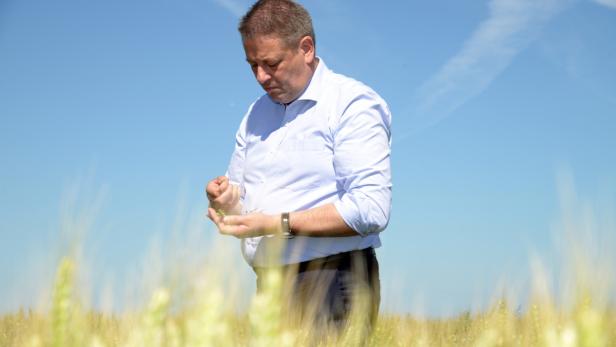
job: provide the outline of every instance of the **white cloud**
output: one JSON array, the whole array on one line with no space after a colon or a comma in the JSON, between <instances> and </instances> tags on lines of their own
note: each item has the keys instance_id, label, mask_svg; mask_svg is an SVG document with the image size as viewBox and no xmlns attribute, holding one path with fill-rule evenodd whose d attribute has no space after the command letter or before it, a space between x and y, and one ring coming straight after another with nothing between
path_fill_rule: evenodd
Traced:
<instances>
[{"instance_id":1,"label":"white cloud","mask_svg":"<svg viewBox=\"0 0 616 347\"><path fill-rule=\"evenodd\" d=\"M489 17L483 21L463 45L462 49L445 63L440 70L425 82L418 90L413 99L413 107L411 111L411 128L401 135L398 140L425 129L439 122L472 98L483 92L498 75L512 62L514 58L536 38L541 27L560 10L570 3L570 0L492 0L489 4Z\"/></svg>"},{"instance_id":2,"label":"white cloud","mask_svg":"<svg viewBox=\"0 0 616 347\"><path fill-rule=\"evenodd\" d=\"M246 8L245 4L242 3L236 0L211 0L222 7L229 12L234 16L238 18L244 15Z\"/></svg>"},{"instance_id":3,"label":"white cloud","mask_svg":"<svg viewBox=\"0 0 616 347\"><path fill-rule=\"evenodd\" d=\"M616 0L594 0L594 2L595 2L602 5L612 8L612 9L616 9Z\"/></svg>"}]
</instances>

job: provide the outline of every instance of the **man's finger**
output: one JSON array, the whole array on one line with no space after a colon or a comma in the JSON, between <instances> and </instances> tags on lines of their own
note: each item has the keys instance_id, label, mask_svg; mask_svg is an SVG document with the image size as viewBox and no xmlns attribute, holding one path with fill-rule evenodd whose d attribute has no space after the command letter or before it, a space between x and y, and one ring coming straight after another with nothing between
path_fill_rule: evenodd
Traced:
<instances>
[{"instance_id":1,"label":"man's finger","mask_svg":"<svg viewBox=\"0 0 616 347\"><path fill-rule=\"evenodd\" d=\"M208 200L212 201L216 199L220 196L220 193L216 191L207 191L206 189L206 194L208 198Z\"/></svg>"},{"instance_id":2,"label":"man's finger","mask_svg":"<svg viewBox=\"0 0 616 347\"><path fill-rule=\"evenodd\" d=\"M218 178L212 180L206 185L205 190L207 196L209 200L211 200L215 199L219 195L218 190Z\"/></svg>"},{"instance_id":3,"label":"man's finger","mask_svg":"<svg viewBox=\"0 0 616 347\"><path fill-rule=\"evenodd\" d=\"M209 209L208 207L208 216L220 229L221 224L223 224L223 217L220 216L216 211L216 210L210 207Z\"/></svg>"},{"instance_id":4,"label":"man's finger","mask_svg":"<svg viewBox=\"0 0 616 347\"><path fill-rule=\"evenodd\" d=\"M219 188L221 193L226 191L229 186L229 182L227 178L225 176L225 179L220 181L220 183Z\"/></svg>"},{"instance_id":5,"label":"man's finger","mask_svg":"<svg viewBox=\"0 0 616 347\"><path fill-rule=\"evenodd\" d=\"M220 185L229 180L228 179L226 176L218 176L216 179L217 184Z\"/></svg>"},{"instance_id":6,"label":"man's finger","mask_svg":"<svg viewBox=\"0 0 616 347\"><path fill-rule=\"evenodd\" d=\"M226 224L220 228L220 233L226 235L231 235L240 238L244 238L250 236L248 233L249 229L247 226L243 225L228 225Z\"/></svg>"},{"instance_id":7,"label":"man's finger","mask_svg":"<svg viewBox=\"0 0 616 347\"><path fill-rule=\"evenodd\" d=\"M215 211L211 208L208 208L207 213L208 218L211 220L212 220L212 222L216 223L216 218L215 213L212 212Z\"/></svg>"},{"instance_id":8,"label":"man's finger","mask_svg":"<svg viewBox=\"0 0 616 347\"><path fill-rule=\"evenodd\" d=\"M222 176L218 176L216 179L220 182L218 183L223 183L221 182L228 179L228 177L224 175L220 175Z\"/></svg>"},{"instance_id":9,"label":"man's finger","mask_svg":"<svg viewBox=\"0 0 616 347\"><path fill-rule=\"evenodd\" d=\"M239 200L239 194L238 192L239 190L237 186L233 184L229 184L229 188L225 190L223 190L221 194L216 198L214 202L220 205L225 206L231 207L236 204Z\"/></svg>"},{"instance_id":10,"label":"man's finger","mask_svg":"<svg viewBox=\"0 0 616 347\"><path fill-rule=\"evenodd\" d=\"M234 215L230 216L225 216L223 220L222 220L225 225L231 225L235 226L236 225L240 225L245 224L245 220L246 218L245 216L237 215Z\"/></svg>"}]
</instances>

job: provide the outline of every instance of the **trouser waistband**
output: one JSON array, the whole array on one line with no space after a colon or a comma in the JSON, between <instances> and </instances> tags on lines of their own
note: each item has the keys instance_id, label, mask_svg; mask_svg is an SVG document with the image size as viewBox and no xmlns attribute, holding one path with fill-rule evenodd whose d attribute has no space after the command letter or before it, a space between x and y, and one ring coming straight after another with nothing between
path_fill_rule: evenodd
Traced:
<instances>
[{"instance_id":1,"label":"trouser waistband","mask_svg":"<svg viewBox=\"0 0 616 347\"><path fill-rule=\"evenodd\" d=\"M351 264L355 261L359 262L363 262L370 268L370 264L376 256L374 248L370 247L360 250L356 250L339 253L298 263L286 264L279 267L283 272L290 270L299 273L307 271L329 268L336 268L344 264ZM253 267L253 270L258 274L263 271L271 268L268 267Z\"/></svg>"}]
</instances>

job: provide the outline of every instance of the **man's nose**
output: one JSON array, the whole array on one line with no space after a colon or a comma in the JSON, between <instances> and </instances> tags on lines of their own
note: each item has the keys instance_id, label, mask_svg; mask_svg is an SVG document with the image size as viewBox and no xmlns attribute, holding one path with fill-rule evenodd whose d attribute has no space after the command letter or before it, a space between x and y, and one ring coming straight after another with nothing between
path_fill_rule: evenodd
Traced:
<instances>
[{"instance_id":1,"label":"man's nose","mask_svg":"<svg viewBox=\"0 0 616 347\"><path fill-rule=\"evenodd\" d=\"M258 66L257 67L255 72L255 76L257 80L261 85L269 80L270 76L262 67Z\"/></svg>"}]
</instances>

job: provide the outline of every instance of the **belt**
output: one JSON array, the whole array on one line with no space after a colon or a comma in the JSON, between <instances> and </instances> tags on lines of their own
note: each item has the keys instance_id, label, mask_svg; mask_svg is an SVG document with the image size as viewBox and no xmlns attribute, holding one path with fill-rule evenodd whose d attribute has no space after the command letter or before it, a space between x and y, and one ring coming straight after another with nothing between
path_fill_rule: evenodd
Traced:
<instances>
[{"instance_id":1,"label":"belt","mask_svg":"<svg viewBox=\"0 0 616 347\"><path fill-rule=\"evenodd\" d=\"M352 264L355 259L361 259L358 261L365 261L376 256L374 248L369 247L361 250L356 250L330 255L325 257L317 258L298 263L288 264L283 265L279 268L284 272L291 270L298 273L315 270L336 268L344 263L348 264ZM261 272L268 269L267 267L253 267L253 269L257 275Z\"/></svg>"}]
</instances>

